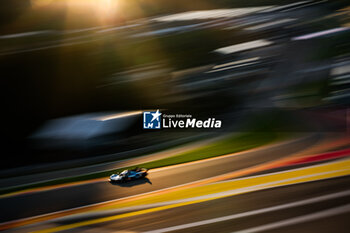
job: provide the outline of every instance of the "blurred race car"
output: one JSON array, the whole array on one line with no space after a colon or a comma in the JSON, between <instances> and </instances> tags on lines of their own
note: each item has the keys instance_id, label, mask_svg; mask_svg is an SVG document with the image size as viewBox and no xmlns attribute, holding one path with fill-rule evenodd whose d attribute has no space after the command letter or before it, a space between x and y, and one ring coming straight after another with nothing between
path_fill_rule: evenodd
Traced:
<instances>
[{"instance_id":1,"label":"blurred race car","mask_svg":"<svg viewBox=\"0 0 350 233\"><path fill-rule=\"evenodd\" d=\"M148 169L144 168L134 168L136 169L129 170L125 170L120 173L110 175L109 182L125 182L133 180L135 180L146 177L148 173L147 174Z\"/></svg>"}]
</instances>

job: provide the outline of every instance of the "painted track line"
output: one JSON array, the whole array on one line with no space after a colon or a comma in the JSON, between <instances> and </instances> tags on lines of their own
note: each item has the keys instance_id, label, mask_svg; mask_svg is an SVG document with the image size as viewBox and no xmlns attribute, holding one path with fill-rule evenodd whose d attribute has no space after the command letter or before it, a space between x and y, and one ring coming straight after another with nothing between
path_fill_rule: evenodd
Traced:
<instances>
[{"instance_id":1,"label":"painted track line","mask_svg":"<svg viewBox=\"0 0 350 233\"><path fill-rule=\"evenodd\" d=\"M340 192L307 199L300 201L292 202L287 204L283 204L265 208L245 212L216 218L186 224L154 230L143 232L146 233L160 233L181 230L194 227L210 224L231 220L247 217L254 215L262 214L275 211L301 206L329 200L338 198L348 196L350 195L350 190ZM257 232L255 231L250 231L248 228L248 231L239 231L240 233ZM266 225L264 227L261 229L265 229Z\"/></svg>"},{"instance_id":2,"label":"painted track line","mask_svg":"<svg viewBox=\"0 0 350 233\"><path fill-rule=\"evenodd\" d=\"M320 219L338 215L350 212L350 204L349 204L321 211L310 214L304 215L297 217L284 220L277 222L272 223L259 226L239 231L233 232L234 233L255 233L270 230L277 229L279 228L297 224L308 222Z\"/></svg>"}]
</instances>

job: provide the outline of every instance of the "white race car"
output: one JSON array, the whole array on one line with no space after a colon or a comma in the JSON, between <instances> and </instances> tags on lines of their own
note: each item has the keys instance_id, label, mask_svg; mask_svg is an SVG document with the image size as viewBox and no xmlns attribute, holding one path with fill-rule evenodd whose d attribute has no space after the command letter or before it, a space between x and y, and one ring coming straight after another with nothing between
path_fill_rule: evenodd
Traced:
<instances>
[{"instance_id":1,"label":"white race car","mask_svg":"<svg viewBox=\"0 0 350 233\"><path fill-rule=\"evenodd\" d=\"M125 182L142 178L146 177L148 173L147 174L148 169L144 168L134 168L136 169L129 170L125 170L120 173L110 175L109 182Z\"/></svg>"}]
</instances>

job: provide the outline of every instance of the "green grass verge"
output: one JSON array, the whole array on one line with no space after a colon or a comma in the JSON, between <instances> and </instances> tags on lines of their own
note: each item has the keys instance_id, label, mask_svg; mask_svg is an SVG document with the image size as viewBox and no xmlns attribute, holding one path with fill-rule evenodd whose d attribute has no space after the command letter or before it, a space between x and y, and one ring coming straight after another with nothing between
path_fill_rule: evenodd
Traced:
<instances>
[{"instance_id":1,"label":"green grass verge","mask_svg":"<svg viewBox=\"0 0 350 233\"><path fill-rule=\"evenodd\" d=\"M245 133L243 134L230 136L221 140L191 151L179 154L171 157L158 160L137 165L139 167L144 167L150 169L168 166L178 164L199 160L218 156L222 155L246 150L266 144L281 137L279 135L270 131L269 133ZM62 184L73 182L82 181L99 178L106 177L113 173L119 172L125 169L128 169L132 167L125 167L125 168L110 170L91 174L54 180L15 187L7 188L0 190L0 195L2 195L19 191L36 188Z\"/></svg>"},{"instance_id":2,"label":"green grass verge","mask_svg":"<svg viewBox=\"0 0 350 233\"><path fill-rule=\"evenodd\" d=\"M154 168L184 163L218 156L227 154L246 150L260 146L270 142L275 139L277 135L273 133L243 133L245 134L232 136L227 138L200 148L187 152L174 156L155 161L150 162L139 165L147 168Z\"/></svg>"}]
</instances>

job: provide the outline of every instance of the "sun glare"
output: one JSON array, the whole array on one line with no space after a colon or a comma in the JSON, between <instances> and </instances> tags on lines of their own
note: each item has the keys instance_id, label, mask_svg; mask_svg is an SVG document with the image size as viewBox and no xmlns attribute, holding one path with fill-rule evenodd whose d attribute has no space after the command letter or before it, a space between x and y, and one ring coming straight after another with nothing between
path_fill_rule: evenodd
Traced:
<instances>
[{"instance_id":1,"label":"sun glare","mask_svg":"<svg viewBox=\"0 0 350 233\"><path fill-rule=\"evenodd\" d=\"M118 2L118 0L31 0L32 6L35 7L39 7L51 5L65 5L73 9L81 10L82 9L86 9L90 10L93 9L102 14L110 14L114 12L117 8Z\"/></svg>"},{"instance_id":2,"label":"sun glare","mask_svg":"<svg viewBox=\"0 0 350 233\"><path fill-rule=\"evenodd\" d=\"M45 7L53 8L62 9L62 7L66 9L68 13L67 17L73 20L79 18L83 15L85 16L90 15L90 19L94 18L101 22L99 24L108 24L109 21L118 16L119 0L31 0L31 4L33 8L41 8Z\"/></svg>"}]
</instances>

